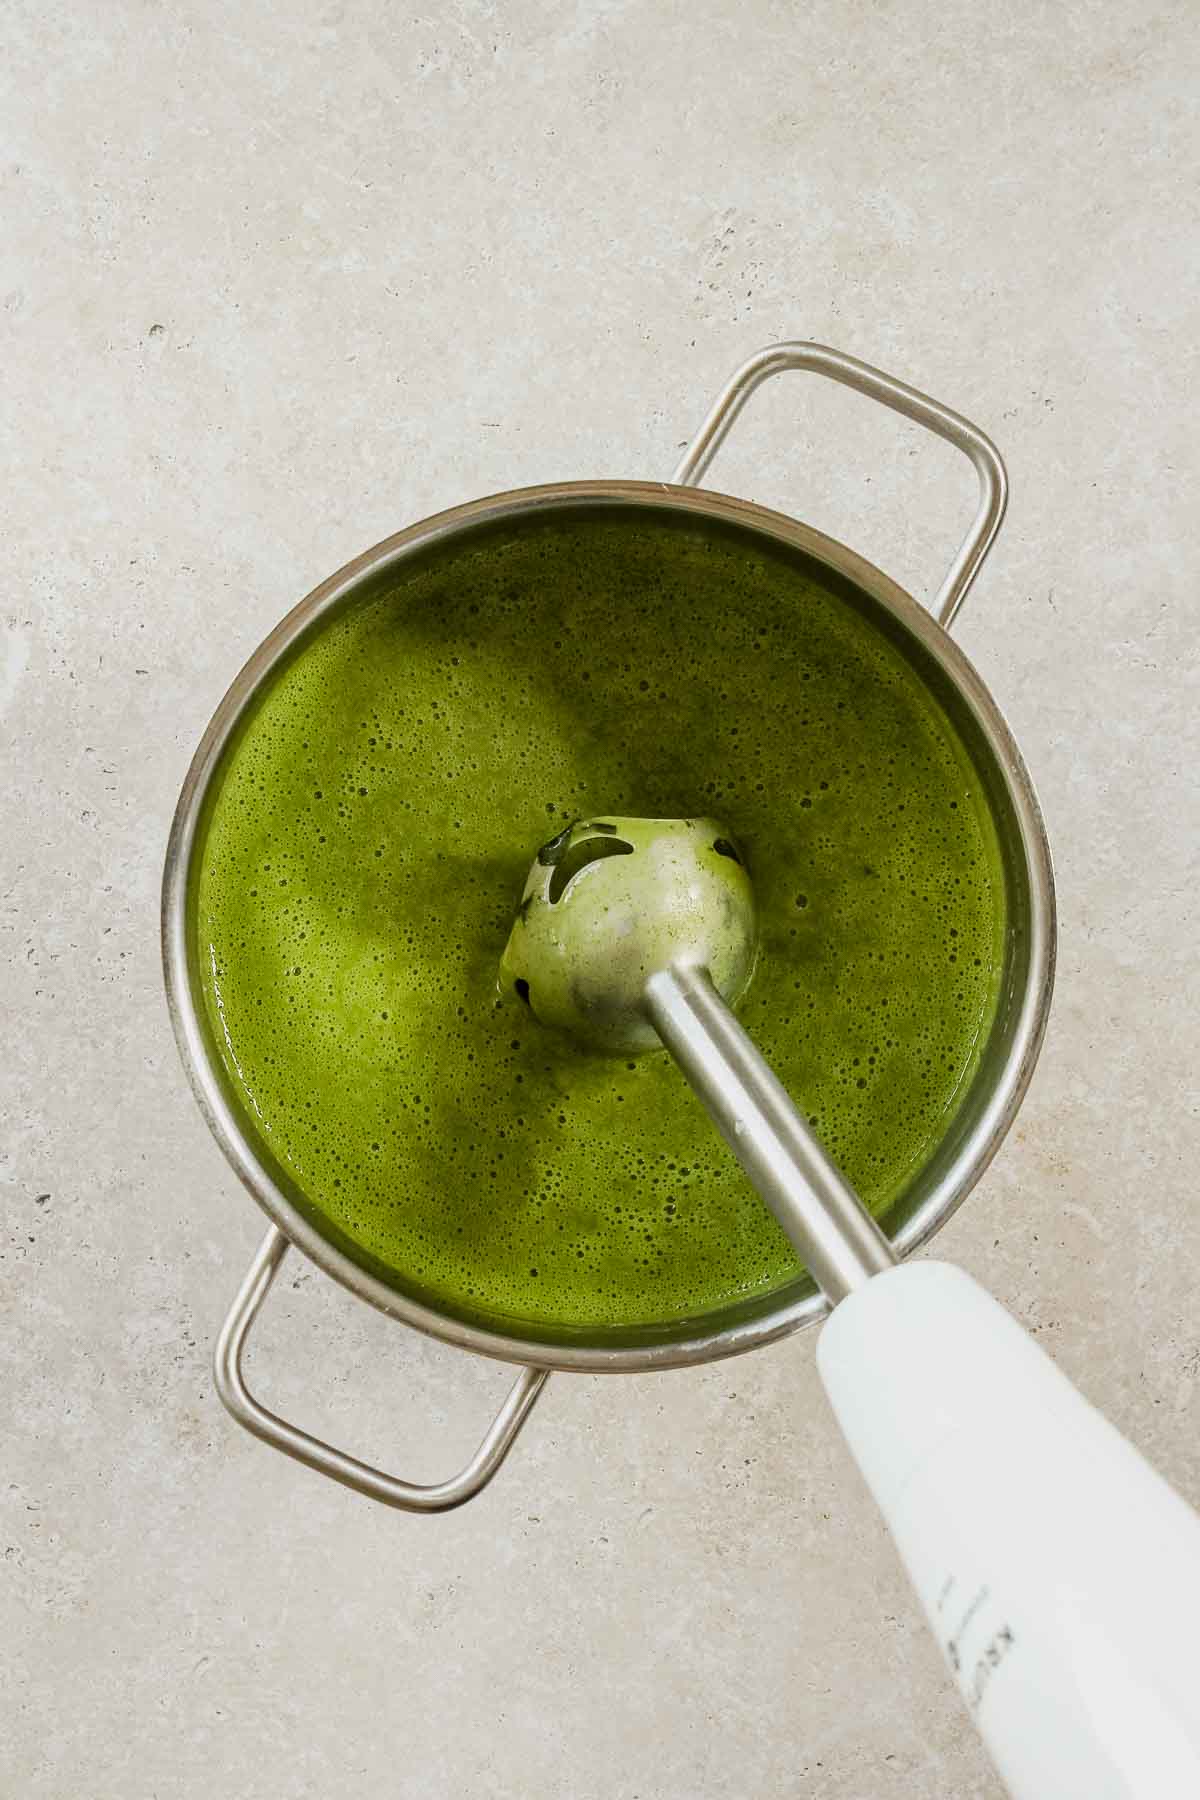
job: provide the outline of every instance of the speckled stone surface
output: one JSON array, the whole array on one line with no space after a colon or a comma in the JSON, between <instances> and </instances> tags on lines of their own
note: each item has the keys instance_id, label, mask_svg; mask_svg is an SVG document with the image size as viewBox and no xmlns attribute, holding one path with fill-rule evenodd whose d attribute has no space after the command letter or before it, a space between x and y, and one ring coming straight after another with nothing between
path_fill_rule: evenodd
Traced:
<instances>
[{"instance_id":1,"label":"speckled stone surface","mask_svg":"<svg viewBox=\"0 0 1200 1800\"><path fill-rule=\"evenodd\" d=\"M388 1514L268 1452L224 1417L208 1377L213 1334L262 1230L185 1091L160 994L156 898L167 822L193 746L229 678L281 613L339 563L410 520L474 494L568 475L665 475L728 369L765 341L810 335L879 362L979 420L1010 459L1011 515L959 632L1013 722L1043 796L1061 882L1061 978L1046 1050L1019 1127L940 1245L989 1285L1193 1501L1200 1502L1200 1238L1196 1178L1197 594L1197 14L1193 4L775 3L446 4L418 14L380 4L10 4L0 22L4 511L0 952L3 961L0 1792L27 1800L343 1800L708 1800L731 1795L995 1800L998 1791L821 1399L808 1336L709 1370L650 1378L555 1378L503 1475L477 1503L438 1521ZM795 379L765 391L711 480L799 513L928 594L971 507L971 474L952 452L854 397ZM253 1376L283 1410L420 1479L464 1457L508 1376L386 1322L293 1259L253 1349Z\"/></svg>"}]
</instances>

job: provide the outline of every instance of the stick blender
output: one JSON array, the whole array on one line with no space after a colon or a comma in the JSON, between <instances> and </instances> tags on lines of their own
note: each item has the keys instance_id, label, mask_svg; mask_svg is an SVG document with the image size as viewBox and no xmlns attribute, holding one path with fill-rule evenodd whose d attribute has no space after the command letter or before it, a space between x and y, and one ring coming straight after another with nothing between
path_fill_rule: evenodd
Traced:
<instances>
[{"instance_id":1,"label":"stick blender","mask_svg":"<svg viewBox=\"0 0 1200 1800\"><path fill-rule=\"evenodd\" d=\"M899 1265L890 1243L824 1150L733 1013L755 970L756 924L752 883L734 838L718 821L601 817L572 825L537 852L502 962L501 979L542 1023L601 1050L627 1056L666 1047L832 1307L817 1347L818 1369L836 1417L890 1530L964 1700L1014 1800L1195 1800L1200 1794L1200 1519L1074 1387L1001 1306L965 1273L937 1260Z\"/></svg>"}]
</instances>

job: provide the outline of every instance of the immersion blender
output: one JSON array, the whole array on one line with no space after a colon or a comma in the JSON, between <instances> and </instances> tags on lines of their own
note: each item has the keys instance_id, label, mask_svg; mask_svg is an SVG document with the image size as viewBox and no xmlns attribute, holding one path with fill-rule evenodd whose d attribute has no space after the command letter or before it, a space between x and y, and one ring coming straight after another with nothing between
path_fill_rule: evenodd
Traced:
<instances>
[{"instance_id":1,"label":"immersion blender","mask_svg":"<svg viewBox=\"0 0 1200 1800\"><path fill-rule=\"evenodd\" d=\"M814 1136L731 1009L753 976L757 933L752 885L733 837L713 819L649 820L604 816L570 826L537 853L504 956L501 977L541 1021L599 1049L626 1055L665 1046L832 1306L817 1346L817 1365L833 1410L890 1530L967 1707L1014 1800L1200 1800L1200 1518L1079 1393L1009 1314L967 1274L938 1260L900 1265L887 1238Z\"/></svg>"}]
</instances>

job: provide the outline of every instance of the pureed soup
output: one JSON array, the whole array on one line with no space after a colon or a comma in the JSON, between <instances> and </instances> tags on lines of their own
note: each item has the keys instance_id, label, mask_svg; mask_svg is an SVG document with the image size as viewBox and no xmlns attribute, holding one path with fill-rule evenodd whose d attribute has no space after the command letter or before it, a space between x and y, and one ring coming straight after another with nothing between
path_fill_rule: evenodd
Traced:
<instances>
[{"instance_id":1,"label":"pureed soup","mask_svg":"<svg viewBox=\"0 0 1200 1800\"><path fill-rule=\"evenodd\" d=\"M591 509L495 526L398 569L390 585L321 624L271 681L226 753L207 820L193 908L209 1024L241 1108L308 1212L366 1265L437 1308L546 1328L654 1325L701 1314L793 1279L795 1255L664 1052L614 1060L547 1033L497 983L498 966L533 850L575 817L718 815L738 836L754 882L762 932L759 967L739 1015L848 1178L877 1211L907 1186L949 1127L993 1020L1002 956L1004 892L998 845L978 778L949 718L891 640L838 582L792 551L736 530L660 513Z\"/></svg>"}]
</instances>

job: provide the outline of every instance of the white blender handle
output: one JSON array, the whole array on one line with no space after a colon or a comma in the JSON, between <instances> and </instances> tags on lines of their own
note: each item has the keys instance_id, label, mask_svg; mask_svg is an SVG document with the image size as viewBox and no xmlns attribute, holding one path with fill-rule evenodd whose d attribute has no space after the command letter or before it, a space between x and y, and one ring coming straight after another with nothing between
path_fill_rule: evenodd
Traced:
<instances>
[{"instance_id":1,"label":"white blender handle","mask_svg":"<svg viewBox=\"0 0 1200 1800\"><path fill-rule=\"evenodd\" d=\"M723 1136L834 1307L818 1344L817 1363L836 1414L894 1537L964 1698L1015 1800L1200 1800L1200 1519L1089 1404L1007 1313L964 1273L938 1262L897 1265L894 1250L833 1164L703 969L674 965L654 972L645 983L645 1011Z\"/></svg>"},{"instance_id":2,"label":"white blender handle","mask_svg":"<svg viewBox=\"0 0 1200 1800\"><path fill-rule=\"evenodd\" d=\"M1200 1794L1200 1518L1082 1396L1009 1314L966 1274L943 1263L923 1262L896 1267L869 1280L836 1306L822 1333L816 1357L830 1402L892 1534L969 1709L1014 1800L1195 1800Z\"/></svg>"}]
</instances>

